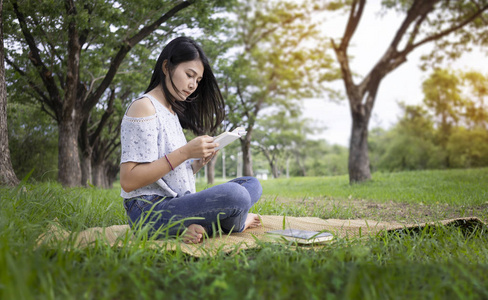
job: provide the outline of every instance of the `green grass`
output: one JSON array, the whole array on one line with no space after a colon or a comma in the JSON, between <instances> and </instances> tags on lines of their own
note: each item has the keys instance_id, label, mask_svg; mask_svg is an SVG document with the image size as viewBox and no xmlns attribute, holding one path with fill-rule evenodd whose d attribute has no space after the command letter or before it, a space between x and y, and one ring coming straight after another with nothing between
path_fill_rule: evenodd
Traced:
<instances>
[{"instance_id":1,"label":"green grass","mask_svg":"<svg viewBox=\"0 0 488 300\"><path fill-rule=\"evenodd\" d=\"M179 251L165 252L150 248L142 235L131 244L124 242L121 247L110 247L100 243L86 249L78 249L69 242L37 247L36 239L56 217L64 228L75 231L94 226L106 226L125 223L126 219L117 187L111 190L87 189L64 189L54 182L34 185L25 184L15 189L0 189L0 299L281 299L488 299L488 233L485 228L469 231L453 227L427 227L419 233L404 232L361 239L338 239L319 250L304 248L293 249L285 245L262 244L256 249L196 259ZM483 205L487 200L488 169L411 172L388 174L374 174L372 181L366 184L349 186L346 177L299 178L263 181L264 192L263 199L254 209L263 214L296 215L315 214L299 202L306 198L327 199L368 199L381 203L385 201L437 203L465 206ZM280 203L279 198L296 200L293 204Z\"/></svg>"},{"instance_id":2,"label":"green grass","mask_svg":"<svg viewBox=\"0 0 488 300\"><path fill-rule=\"evenodd\" d=\"M401 202L406 202L431 204L439 202L458 205L468 204L473 205L480 205L488 202L488 168L480 169L456 170L442 170L415 172L381 173L374 173L371 181L361 184L349 185L348 176L339 176L323 178L319 177L306 177L263 181L265 194L287 198L330 197L341 199L353 198L373 200L382 202L391 200Z\"/></svg>"}]
</instances>

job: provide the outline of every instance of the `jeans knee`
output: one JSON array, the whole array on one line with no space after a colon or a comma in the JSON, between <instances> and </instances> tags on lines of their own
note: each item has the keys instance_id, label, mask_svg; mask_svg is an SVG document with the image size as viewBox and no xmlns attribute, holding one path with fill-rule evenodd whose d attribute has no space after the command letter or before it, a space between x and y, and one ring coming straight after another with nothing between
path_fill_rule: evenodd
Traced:
<instances>
[{"instance_id":1,"label":"jeans knee","mask_svg":"<svg viewBox=\"0 0 488 300\"><path fill-rule=\"evenodd\" d=\"M249 194L251 199L252 205L257 202L260 198L262 194L263 190L262 186L260 182L257 178L253 177L243 177L243 179L247 182L243 185L247 190Z\"/></svg>"},{"instance_id":2,"label":"jeans knee","mask_svg":"<svg viewBox=\"0 0 488 300\"><path fill-rule=\"evenodd\" d=\"M263 192L263 190L262 186L260 182L257 178L253 178L254 181L253 184L255 190L255 194L257 198L256 200L260 198Z\"/></svg>"},{"instance_id":3,"label":"jeans knee","mask_svg":"<svg viewBox=\"0 0 488 300\"><path fill-rule=\"evenodd\" d=\"M230 181L231 182L236 183L241 185L247 189L251 196L251 199L254 199L256 202L262 194L263 190L260 182L257 178L249 176L244 176L246 177L240 177Z\"/></svg>"},{"instance_id":4,"label":"jeans knee","mask_svg":"<svg viewBox=\"0 0 488 300\"><path fill-rule=\"evenodd\" d=\"M252 205L251 200L249 193L245 188L238 184L233 184L231 189L229 191L228 197L226 197L227 202L228 206L234 207L238 207L246 211L250 209Z\"/></svg>"}]
</instances>

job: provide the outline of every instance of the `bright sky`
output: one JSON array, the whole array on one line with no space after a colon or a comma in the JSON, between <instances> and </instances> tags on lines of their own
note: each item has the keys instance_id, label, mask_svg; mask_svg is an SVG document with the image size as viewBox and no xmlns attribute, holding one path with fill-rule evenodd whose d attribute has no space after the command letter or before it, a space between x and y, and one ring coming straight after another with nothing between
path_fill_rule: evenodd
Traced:
<instances>
[{"instance_id":1,"label":"bright sky","mask_svg":"<svg viewBox=\"0 0 488 300\"><path fill-rule=\"evenodd\" d=\"M384 128L389 128L396 123L401 115L401 111L397 103L402 101L408 104L421 104L423 97L421 85L430 73L419 70L420 57L428 52L429 44L416 49L407 57L408 61L386 76L381 83L373 110L373 116L370 122L370 128L380 126ZM382 17L378 15L380 8L378 0L367 4L358 28L353 37L349 54L355 57L351 62L351 69L363 77L381 57L403 19L402 15L391 12ZM318 138L322 138L331 144L339 144L348 147L352 120L347 100L339 104L328 101L324 99L313 99L305 100L304 111L304 116L315 120L328 128ZM446 67L455 70L475 70L485 74L488 63L488 58L487 54L475 49L472 53L466 53L460 59ZM340 19L333 21L333 30L338 32L333 34L342 35L344 29L347 15ZM341 80L337 86L343 89L343 84Z\"/></svg>"}]
</instances>

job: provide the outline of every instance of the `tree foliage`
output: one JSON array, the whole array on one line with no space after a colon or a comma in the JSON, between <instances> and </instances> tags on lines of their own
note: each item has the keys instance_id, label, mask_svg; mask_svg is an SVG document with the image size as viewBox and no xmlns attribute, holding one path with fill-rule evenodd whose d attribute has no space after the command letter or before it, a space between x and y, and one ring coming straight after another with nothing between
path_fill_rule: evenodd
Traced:
<instances>
[{"instance_id":1,"label":"tree foliage","mask_svg":"<svg viewBox=\"0 0 488 300\"><path fill-rule=\"evenodd\" d=\"M423 82L424 103L427 108L431 109L436 119L436 122L439 126L439 133L438 135L440 144L445 147L448 139L451 132L451 128L457 125L461 116L461 111L465 106L462 99L459 84L460 86L460 79L453 73L443 69L436 69L427 80Z\"/></svg>"},{"instance_id":2,"label":"tree foliage","mask_svg":"<svg viewBox=\"0 0 488 300\"><path fill-rule=\"evenodd\" d=\"M295 111L281 111L267 115L259 119L254 136L254 144L266 158L269 164L274 178L279 178L285 168L285 162L291 158L301 171L301 176L306 176L306 172L304 162L298 154L307 139L315 130L310 124L309 120L300 118Z\"/></svg>"},{"instance_id":3,"label":"tree foliage","mask_svg":"<svg viewBox=\"0 0 488 300\"><path fill-rule=\"evenodd\" d=\"M54 120L39 110L39 108L31 104L9 103L8 112L9 147L12 149L11 154L12 163L13 167L20 178L24 178L32 171L30 178L39 181L57 180L57 126Z\"/></svg>"},{"instance_id":4,"label":"tree foliage","mask_svg":"<svg viewBox=\"0 0 488 300\"><path fill-rule=\"evenodd\" d=\"M151 57L143 48L150 49L163 43L180 28L193 28L202 24L212 27L215 19L209 17L214 10L230 3L223 1L137 1L47 1L9 0L6 10L6 39L10 46L7 50L7 61L12 71L9 79L11 99L34 99L41 105L42 109L58 123L59 131L59 179L65 186L80 185L81 177L78 148L78 139L81 126L89 117L91 112L99 103L102 107L110 101L112 93L116 93L115 97L121 98L127 90L119 87L113 82L120 73L141 72L147 75L145 67ZM191 6L192 10L186 9Z\"/></svg>"},{"instance_id":5,"label":"tree foliage","mask_svg":"<svg viewBox=\"0 0 488 300\"><path fill-rule=\"evenodd\" d=\"M402 17L397 30L383 55L365 75L359 78L350 67L350 57L348 53L353 36L360 24L361 19L367 4L367 0L342 1L348 11L349 15L343 36L339 41L332 41L337 60L340 66L343 80L350 105L353 122L350 144L349 169L350 182L359 182L371 179L370 168L370 161L368 151L368 126L380 84L385 77L391 72L407 61L407 56L416 49L428 43L434 44L434 51L426 58L434 65L440 62L446 57L454 59L460 56L464 50L472 45L484 45L488 42L486 20L488 16L488 1L484 0L443 1L439 0L386 0L382 1L384 9L393 9Z\"/></svg>"},{"instance_id":6,"label":"tree foliage","mask_svg":"<svg viewBox=\"0 0 488 300\"><path fill-rule=\"evenodd\" d=\"M251 143L256 123L260 113L267 108L274 107L290 111L299 109L296 101L304 97L310 97L324 88L321 83L330 71L331 59L326 53L326 43L317 43L318 27L312 21L312 14L319 8L310 1L272 1L254 0L252 1L240 1L233 12L236 17L235 25L229 34L232 47L229 59L219 64L222 71L221 81L228 108L228 122L227 127L234 127L245 124L247 131L246 137L241 140L244 164L244 175L252 175Z\"/></svg>"},{"instance_id":7,"label":"tree foliage","mask_svg":"<svg viewBox=\"0 0 488 300\"><path fill-rule=\"evenodd\" d=\"M374 170L386 170L390 171L413 170L436 168L443 166L442 159L443 153L440 146L435 141L436 133L432 119L427 110L419 106L401 105L404 111L404 115L394 127L389 132L379 131L374 131L370 140L370 147L372 151L373 162L372 166Z\"/></svg>"},{"instance_id":8,"label":"tree foliage","mask_svg":"<svg viewBox=\"0 0 488 300\"><path fill-rule=\"evenodd\" d=\"M469 128L475 128L480 127L488 130L488 75L484 75L479 72L473 71L464 72L461 77L467 94L464 98L466 108L465 113L466 121L465 125Z\"/></svg>"},{"instance_id":9,"label":"tree foliage","mask_svg":"<svg viewBox=\"0 0 488 300\"><path fill-rule=\"evenodd\" d=\"M346 147L338 145L330 145L324 140L306 140L301 146L295 154L295 156L303 162L303 167L301 167L297 164L293 164L290 170L290 176L303 176L303 169L306 169L306 176L328 176L343 175L347 174L348 149Z\"/></svg>"},{"instance_id":10,"label":"tree foliage","mask_svg":"<svg viewBox=\"0 0 488 300\"><path fill-rule=\"evenodd\" d=\"M465 72L456 72L447 70L437 69L424 82L424 100L422 105L413 106L403 105L404 115L390 131L374 130L369 143L372 150L372 160L374 170L384 170L391 171L443 168L463 168L488 166L488 130L485 126L488 110L483 101L488 95L485 89L481 87L480 82L486 82L487 78L480 73L471 71Z\"/></svg>"},{"instance_id":11,"label":"tree foliage","mask_svg":"<svg viewBox=\"0 0 488 300\"><path fill-rule=\"evenodd\" d=\"M8 138L7 121L7 95L5 77L5 68L4 59L5 53L4 48L3 27L3 0L0 0L0 185L5 185L12 186L16 185L19 181L12 166L11 161Z\"/></svg>"}]
</instances>

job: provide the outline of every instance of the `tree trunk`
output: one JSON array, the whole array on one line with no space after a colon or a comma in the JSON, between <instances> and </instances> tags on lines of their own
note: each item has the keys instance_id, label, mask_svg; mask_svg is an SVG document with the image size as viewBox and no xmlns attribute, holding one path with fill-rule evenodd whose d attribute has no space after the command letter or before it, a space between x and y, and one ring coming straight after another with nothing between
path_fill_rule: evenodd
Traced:
<instances>
[{"instance_id":1,"label":"tree trunk","mask_svg":"<svg viewBox=\"0 0 488 300\"><path fill-rule=\"evenodd\" d=\"M80 160L81 158L81 185L86 187L90 184L93 184L92 171L93 148L90 144L90 141L88 131L88 120L91 118L89 117L84 120L80 128L78 135L78 142L79 150L81 153Z\"/></svg>"},{"instance_id":2,"label":"tree trunk","mask_svg":"<svg viewBox=\"0 0 488 300\"><path fill-rule=\"evenodd\" d=\"M297 164L301 173L301 176L306 177L306 170L305 165L301 162L300 157L300 155L297 150L297 152L294 152Z\"/></svg>"},{"instance_id":3,"label":"tree trunk","mask_svg":"<svg viewBox=\"0 0 488 300\"><path fill-rule=\"evenodd\" d=\"M14 186L20 183L13 169L11 162L10 153L8 145L7 115L7 98L5 78L4 55L3 30L3 0L0 0L0 185Z\"/></svg>"},{"instance_id":4,"label":"tree trunk","mask_svg":"<svg viewBox=\"0 0 488 300\"><path fill-rule=\"evenodd\" d=\"M93 162L92 167L92 171L93 185L100 188L107 189L111 189L118 173L119 169L118 164L114 165L110 162L104 160L99 163Z\"/></svg>"},{"instance_id":5,"label":"tree trunk","mask_svg":"<svg viewBox=\"0 0 488 300\"><path fill-rule=\"evenodd\" d=\"M102 96L109 87L125 57L133 47L156 30L180 11L193 4L193 1L180 1L155 21L141 28L131 36L127 36L124 40L120 42L120 46L111 49L116 51L114 56L110 60L110 66L100 83L93 89L87 90L86 83L82 83L79 77L81 52L91 29L85 21L81 22L81 26L77 22L80 18L74 0L66 0L65 5L67 15L65 19L58 20L63 24L67 23L67 57L57 57L56 51L62 51L56 48L53 52L42 52L47 48L45 44L40 50L27 22L31 18L20 11L18 1L11 1L12 5L26 42L29 47L29 58L36 70L46 89L47 94L40 90L36 90L39 95L38 100L52 109L55 113L55 117L59 127L58 156L58 179L61 184L66 187L81 186L81 176L80 161L77 138L82 120L88 116L90 111L96 106ZM65 82L60 84L56 80L48 64L43 61L44 56L46 60L56 57L66 69L66 74L58 77L65 77ZM91 20L90 12L86 16L87 8L83 7L83 16ZM65 96L61 96L61 87Z\"/></svg>"},{"instance_id":6,"label":"tree trunk","mask_svg":"<svg viewBox=\"0 0 488 300\"><path fill-rule=\"evenodd\" d=\"M388 74L407 61L407 55L417 48L427 43L432 43L466 27L467 25L477 21L488 8L487 4L479 5L468 13L457 16L457 22L448 22L441 30L430 32L421 30L426 22L437 22L429 17L434 14L441 15L437 13L435 7L440 1L433 0L425 1L417 0L411 2L404 19L383 56L379 60L367 75L363 77L360 84L354 84L354 75L350 68L347 51L351 40L359 25L367 0L356 0L351 2L349 17L340 44L336 45L333 39L331 40L336 56L341 68L342 75L349 101L353 120L350 145L349 164L349 175L351 183L364 181L371 178L367 139L368 135L368 124L380 82ZM438 28L435 26L426 26L432 28Z\"/></svg>"},{"instance_id":7,"label":"tree trunk","mask_svg":"<svg viewBox=\"0 0 488 300\"><path fill-rule=\"evenodd\" d=\"M103 179L102 177L103 183L103 188L108 189L110 184L108 183L110 182L109 177L109 167L105 162L103 170Z\"/></svg>"},{"instance_id":8,"label":"tree trunk","mask_svg":"<svg viewBox=\"0 0 488 300\"><path fill-rule=\"evenodd\" d=\"M215 166L217 160L215 156L213 159L208 162L207 167L207 184L209 185L213 185L215 180Z\"/></svg>"},{"instance_id":9,"label":"tree trunk","mask_svg":"<svg viewBox=\"0 0 488 300\"><path fill-rule=\"evenodd\" d=\"M277 166L274 162L270 162L270 165L272 172L274 178L279 178L279 171Z\"/></svg>"},{"instance_id":10,"label":"tree trunk","mask_svg":"<svg viewBox=\"0 0 488 300\"><path fill-rule=\"evenodd\" d=\"M241 145L243 156L242 155L243 163L243 176L253 176L252 163L252 158L250 138L250 136L248 140L249 131L247 136L246 134L245 139L241 139Z\"/></svg>"},{"instance_id":11,"label":"tree trunk","mask_svg":"<svg viewBox=\"0 0 488 300\"><path fill-rule=\"evenodd\" d=\"M120 143L113 142L118 136L118 135L112 138L112 140L100 140L99 134L96 134L97 137L92 146L87 138L85 143L80 143L81 147L86 147L85 151L89 151L91 160L91 169L92 167L91 177L93 181L92 184L101 188L109 188L115 179L119 169L118 158L112 161L111 156L112 152L118 147L120 147ZM81 135L86 135L86 131L81 130ZM115 131L119 132L120 127L116 126L117 130ZM108 127L112 127L110 124ZM107 131L111 132L113 131L109 130Z\"/></svg>"},{"instance_id":12,"label":"tree trunk","mask_svg":"<svg viewBox=\"0 0 488 300\"><path fill-rule=\"evenodd\" d=\"M76 125L77 122L62 120L59 125L59 134L58 145L59 151L58 160L58 180L64 187L71 187L80 186L81 181L80 162L77 139L79 129Z\"/></svg>"},{"instance_id":13,"label":"tree trunk","mask_svg":"<svg viewBox=\"0 0 488 300\"><path fill-rule=\"evenodd\" d=\"M278 178L279 176L279 171L277 166L276 161L274 157L266 148L262 147L262 152L268 161L268 163L272 172L273 178Z\"/></svg>"},{"instance_id":14,"label":"tree trunk","mask_svg":"<svg viewBox=\"0 0 488 300\"><path fill-rule=\"evenodd\" d=\"M98 163L94 163L92 167L92 171L93 185L100 188L106 188L106 184L105 173L105 164L102 162Z\"/></svg>"},{"instance_id":15,"label":"tree trunk","mask_svg":"<svg viewBox=\"0 0 488 300\"><path fill-rule=\"evenodd\" d=\"M73 1L68 1L65 3L67 13L71 18L68 24L68 53L65 94L59 121L59 142L58 140L59 153L58 164L59 168L58 173L58 181L65 187L73 187L81 185L81 173L79 152L78 145L78 135L81 124L80 120L84 120L78 95L81 48L80 40L75 17L77 13L75 5Z\"/></svg>"},{"instance_id":16,"label":"tree trunk","mask_svg":"<svg viewBox=\"0 0 488 300\"><path fill-rule=\"evenodd\" d=\"M368 150L368 118L358 113L353 113L353 120L349 153L349 179L350 183L361 182L371 179L370 164Z\"/></svg>"},{"instance_id":17,"label":"tree trunk","mask_svg":"<svg viewBox=\"0 0 488 300\"><path fill-rule=\"evenodd\" d=\"M89 146L88 149L82 150L83 152L81 158L81 182L82 186L88 186L88 184L93 184L92 171L92 150Z\"/></svg>"},{"instance_id":18,"label":"tree trunk","mask_svg":"<svg viewBox=\"0 0 488 300\"><path fill-rule=\"evenodd\" d=\"M113 187L113 183L116 179L117 175L119 171L119 164L113 165L110 163L109 162L106 166L106 188L110 189Z\"/></svg>"}]
</instances>

